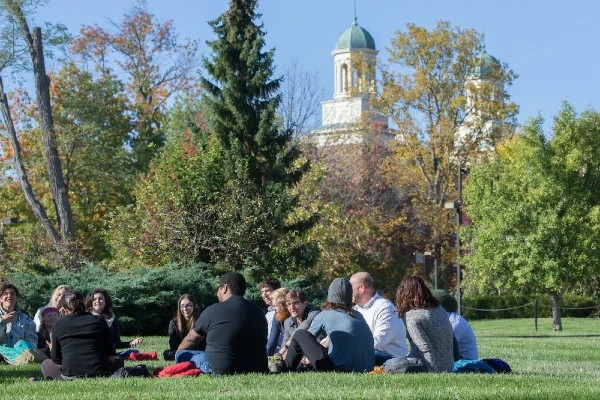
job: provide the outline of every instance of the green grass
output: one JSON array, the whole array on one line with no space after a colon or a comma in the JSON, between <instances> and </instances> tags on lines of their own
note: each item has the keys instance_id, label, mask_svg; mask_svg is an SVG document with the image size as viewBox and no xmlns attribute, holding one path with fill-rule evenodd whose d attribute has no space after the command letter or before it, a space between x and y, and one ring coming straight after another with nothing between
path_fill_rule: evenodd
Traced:
<instances>
[{"instance_id":1,"label":"green grass","mask_svg":"<svg viewBox=\"0 0 600 400\"><path fill-rule=\"evenodd\" d=\"M30 376L41 378L38 365L22 366L0 366L0 393L2 398L22 399L33 398L89 399L174 399L217 398L320 399L338 398L355 399L529 399L600 399L600 319L564 319L563 332L553 332L550 319L540 320L538 333L534 332L533 319L474 321L472 325L477 335L481 357L499 357L510 363L514 373L503 375L429 374L387 375L316 373L214 377L151 379L132 378L128 379L101 378L71 381L27 381ZM164 350L167 340L163 337L151 337L141 346L141 351ZM150 368L167 365L164 361L146 363Z\"/></svg>"}]
</instances>

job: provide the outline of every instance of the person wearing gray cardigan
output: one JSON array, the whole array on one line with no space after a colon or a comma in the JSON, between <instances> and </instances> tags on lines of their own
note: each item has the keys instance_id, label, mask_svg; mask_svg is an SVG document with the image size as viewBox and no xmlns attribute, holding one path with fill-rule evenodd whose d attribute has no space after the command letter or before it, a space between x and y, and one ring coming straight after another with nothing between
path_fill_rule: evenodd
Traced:
<instances>
[{"instance_id":1,"label":"person wearing gray cardigan","mask_svg":"<svg viewBox=\"0 0 600 400\"><path fill-rule=\"evenodd\" d=\"M423 280L417 276L406 276L398 288L396 295L396 307L399 313L404 319L407 331L407 336L411 348L408 357L413 357L421 360L427 372L451 372L454 364L453 349L453 331L446 312L439 304Z\"/></svg>"},{"instance_id":2,"label":"person wearing gray cardigan","mask_svg":"<svg viewBox=\"0 0 600 400\"><path fill-rule=\"evenodd\" d=\"M306 293L300 289L294 289L287 293L286 298L286 305L291 315L284 322L284 335L281 347L279 351L280 355L285 356L289 347L293 333L298 329L307 330L310 326L316 315L322 310L309 304L307 300Z\"/></svg>"}]
</instances>

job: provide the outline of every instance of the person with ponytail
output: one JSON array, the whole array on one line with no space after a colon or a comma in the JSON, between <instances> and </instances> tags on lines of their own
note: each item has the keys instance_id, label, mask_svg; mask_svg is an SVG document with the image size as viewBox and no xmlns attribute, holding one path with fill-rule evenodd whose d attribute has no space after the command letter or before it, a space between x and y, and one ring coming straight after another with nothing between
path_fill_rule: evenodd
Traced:
<instances>
[{"instance_id":1,"label":"person with ponytail","mask_svg":"<svg viewBox=\"0 0 600 400\"><path fill-rule=\"evenodd\" d=\"M87 312L84 303L82 293L68 289L63 295L63 300L61 311L65 316L56 322L51 332L51 359L43 361L41 367L44 378L57 380L87 377L108 376L117 369L123 366L123 361L115 358L115 352L109 328L104 318Z\"/></svg>"}]
</instances>

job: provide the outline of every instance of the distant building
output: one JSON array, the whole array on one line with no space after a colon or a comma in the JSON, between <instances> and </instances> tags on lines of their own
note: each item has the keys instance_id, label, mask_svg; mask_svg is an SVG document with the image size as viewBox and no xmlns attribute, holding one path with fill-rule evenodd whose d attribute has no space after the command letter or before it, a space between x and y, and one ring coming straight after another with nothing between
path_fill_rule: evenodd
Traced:
<instances>
[{"instance_id":1,"label":"distant building","mask_svg":"<svg viewBox=\"0 0 600 400\"><path fill-rule=\"evenodd\" d=\"M317 147L347 145L357 144L361 143L365 134L364 126L360 127L361 122L365 122L372 126L376 126L378 131L384 133L385 138L393 138L393 133L389 132L388 125L388 117L370 105L370 98L376 91L376 59L378 52L373 38L367 30L359 26L355 17L353 24L340 35L333 50L334 96L332 100L322 101L322 128L311 132L308 139Z\"/></svg>"}]
</instances>

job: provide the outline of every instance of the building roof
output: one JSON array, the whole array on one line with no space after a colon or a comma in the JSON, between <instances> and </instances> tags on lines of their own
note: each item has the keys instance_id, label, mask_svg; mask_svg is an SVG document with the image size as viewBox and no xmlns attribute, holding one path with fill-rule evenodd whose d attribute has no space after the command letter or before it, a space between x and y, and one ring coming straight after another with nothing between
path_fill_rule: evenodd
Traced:
<instances>
[{"instance_id":1,"label":"building roof","mask_svg":"<svg viewBox=\"0 0 600 400\"><path fill-rule=\"evenodd\" d=\"M376 50L375 41L368 31L358 25L356 18L355 17L353 24L342 33L338 39L335 48L336 50L345 49L369 49Z\"/></svg>"},{"instance_id":2,"label":"building roof","mask_svg":"<svg viewBox=\"0 0 600 400\"><path fill-rule=\"evenodd\" d=\"M494 57L488 54L484 46L481 53L475 57L475 61L474 65L469 72L469 78L474 79L484 79L492 77L494 75L494 71L497 71L502 68L500 62Z\"/></svg>"}]
</instances>

